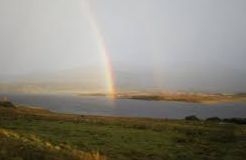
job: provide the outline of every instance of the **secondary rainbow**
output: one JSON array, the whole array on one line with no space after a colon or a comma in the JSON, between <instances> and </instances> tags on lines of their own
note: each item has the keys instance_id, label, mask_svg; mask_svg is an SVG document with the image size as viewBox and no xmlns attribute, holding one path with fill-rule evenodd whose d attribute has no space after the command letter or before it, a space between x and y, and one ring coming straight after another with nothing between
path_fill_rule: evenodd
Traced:
<instances>
[{"instance_id":1,"label":"secondary rainbow","mask_svg":"<svg viewBox=\"0 0 246 160\"><path fill-rule=\"evenodd\" d=\"M106 45L104 38L96 21L95 17L94 17L90 7L89 1L85 0L84 0L82 5L84 6L83 8L87 16L93 31L96 37L98 46L98 50L100 54L102 61L104 69L105 80L106 90L107 94L109 98L115 98L116 92L114 80L113 67L112 68L111 58Z\"/></svg>"}]
</instances>

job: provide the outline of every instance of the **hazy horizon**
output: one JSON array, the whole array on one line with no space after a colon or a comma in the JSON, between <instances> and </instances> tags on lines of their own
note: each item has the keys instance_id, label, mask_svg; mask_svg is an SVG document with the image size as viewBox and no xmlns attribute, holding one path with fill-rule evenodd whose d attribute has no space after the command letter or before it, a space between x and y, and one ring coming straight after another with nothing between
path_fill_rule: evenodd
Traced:
<instances>
[{"instance_id":1,"label":"hazy horizon","mask_svg":"<svg viewBox=\"0 0 246 160\"><path fill-rule=\"evenodd\" d=\"M72 84L73 83L81 87L93 85L103 88L105 78L102 72L102 60L98 51L98 40L91 26L85 4L88 3L97 25L105 42L112 63L116 89L128 88L143 90L175 90L214 92L246 92L246 67L245 63L246 55L246 1L242 0L189 0L185 1L179 0L89 0L75 0L71 1L63 0L21 0L0 0L0 84L6 82L52 82Z\"/></svg>"}]
</instances>

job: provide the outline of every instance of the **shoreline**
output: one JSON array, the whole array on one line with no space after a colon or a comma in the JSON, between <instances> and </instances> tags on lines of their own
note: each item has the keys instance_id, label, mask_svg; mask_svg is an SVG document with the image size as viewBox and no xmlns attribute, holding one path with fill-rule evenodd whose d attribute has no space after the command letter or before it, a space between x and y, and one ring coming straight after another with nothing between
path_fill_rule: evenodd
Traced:
<instances>
[{"instance_id":1,"label":"shoreline","mask_svg":"<svg viewBox=\"0 0 246 160\"><path fill-rule=\"evenodd\" d=\"M119 92L112 96L105 93L97 92L89 93L85 93L63 92L48 92L36 93L14 92L0 92L0 99L5 97L5 95L41 95L73 95L81 97L103 97L114 100L115 99L131 99L135 100L152 101L156 101L177 102L191 103L204 104L211 104L228 103L233 102L246 103L246 94L236 94L238 93L233 94L211 93L204 93L176 92L141 92L135 91L137 92Z\"/></svg>"},{"instance_id":2,"label":"shoreline","mask_svg":"<svg viewBox=\"0 0 246 160\"><path fill-rule=\"evenodd\" d=\"M214 94L194 93L196 94L191 93L187 93L181 92L183 93L119 93L115 95L114 94L114 99L133 99L137 100L154 101L158 101L183 102L190 103L209 104L226 103L235 102L245 102L246 104L246 96L244 93L243 95L239 94L225 95L218 93L219 94ZM108 97L108 95L103 93L80 93L76 95L83 97L82 96L104 97Z\"/></svg>"},{"instance_id":3,"label":"shoreline","mask_svg":"<svg viewBox=\"0 0 246 160\"><path fill-rule=\"evenodd\" d=\"M232 119L232 123L234 123L234 120L239 121L241 121L237 124L246 124L246 117L240 117L222 118L214 116L213 117L201 118L196 116L198 115L188 115L183 118L163 118L147 117L141 116L143 117L135 116L131 116L113 115L109 115L89 114L80 114L61 112L57 112L51 111L48 109L41 107L27 105L19 104L13 104L14 107L9 107L11 108L6 107L2 107L1 102L0 105L0 111L9 111L27 115L32 116L51 117L55 119L60 119L64 118L66 119L77 120L81 118L85 118L94 119L92 118L99 119L113 119L118 120L116 119L131 120L140 120L161 121L191 121L204 122L209 121L214 118L216 122L226 122L224 121L230 122ZM188 118L193 117L193 120ZM12 102L7 102L10 103Z\"/></svg>"}]
</instances>

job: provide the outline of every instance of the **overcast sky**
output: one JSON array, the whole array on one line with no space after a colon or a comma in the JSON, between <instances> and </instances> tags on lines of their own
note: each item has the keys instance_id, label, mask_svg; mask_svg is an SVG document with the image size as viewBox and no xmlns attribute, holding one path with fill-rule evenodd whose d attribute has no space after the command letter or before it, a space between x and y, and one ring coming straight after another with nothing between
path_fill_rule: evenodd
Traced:
<instances>
[{"instance_id":1,"label":"overcast sky","mask_svg":"<svg viewBox=\"0 0 246 160\"><path fill-rule=\"evenodd\" d=\"M246 91L246 0L240 0L88 0L95 18L107 45L115 71L121 71L135 73L146 73L146 77L153 76L153 83L157 83L161 86L179 89L196 89L201 90L212 89L220 91ZM97 41L83 8L82 0L0 0L0 76L28 74L38 72L56 71L75 68L89 66L95 67L102 63L97 48Z\"/></svg>"}]
</instances>

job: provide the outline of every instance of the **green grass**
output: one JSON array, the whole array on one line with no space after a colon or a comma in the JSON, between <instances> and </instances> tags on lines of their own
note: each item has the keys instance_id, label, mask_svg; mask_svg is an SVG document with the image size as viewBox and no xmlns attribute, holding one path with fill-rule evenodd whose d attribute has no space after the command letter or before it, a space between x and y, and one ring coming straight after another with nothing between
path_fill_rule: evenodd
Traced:
<instances>
[{"instance_id":1,"label":"green grass","mask_svg":"<svg viewBox=\"0 0 246 160\"><path fill-rule=\"evenodd\" d=\"M157 119L135 118L102 117L92 116L82 116L58 114L44 111L19 107L14 109L0 109L0 159L40 159L90 159L96 159L121 160L198 160L242 160L246 159L246 126L233 124L221 124L213 122L196 122L180 120L163 120ZM6 132L18 136L1 136L1 132ZM20 150L20 146L25 149Z\"/></svg>"}]
</instances>

